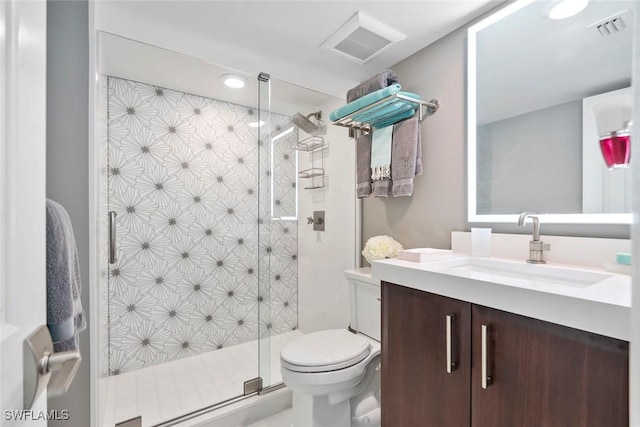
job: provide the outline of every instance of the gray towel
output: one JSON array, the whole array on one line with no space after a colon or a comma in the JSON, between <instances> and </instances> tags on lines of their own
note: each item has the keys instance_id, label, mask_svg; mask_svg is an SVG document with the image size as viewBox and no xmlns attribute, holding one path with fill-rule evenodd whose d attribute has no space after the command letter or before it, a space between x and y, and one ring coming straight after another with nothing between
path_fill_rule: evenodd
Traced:
<instances>
[{"instance_id":1,"label":"gray towel","mask_svg":"<svg viewBox=\"0 0 640 427\"><path fill-rule=\"evenodd\" d=\"M371 153L372 133L359 136L356 140L357 172L357 197L360 198L368 197L371 193L372 189L371 182L371 167L370 165Z\"/></svg>"},{"instance_id":2,"label":"gray towel","mask_svg":"<svg viewBox=\"0 0 640 427\"><path fill-rule=\"evenodd\" d=\"M422 174L420 124L418 118L414 117L394 125L393 133L392 156L391 175L393 180L392 187L392 193L394 197L405 196L411 196L413 191L413 180L414 176Z\"/></svg>"},{"instance_id":3,"label":"gray towel","mask_svg":"<svg viewBox=\"0 0 640 427\"><path fill-rule=\"evenodd\" d=\"M86 322L80 299L80 276L79 263L75 239L70 219L65 209L60 204L48 199L46 204L47 250L47 322L54 344L55 352L78 349L78 333L86 328Z\"/></svg>"},{"instance_id":4,"label":"gray towel","mask_svg":"<svg viewBox=\"0 0 640 427\"><path fill-rule=\"evenodd\" d=\"M385 178L381 180L377 180L372 183L372 196L382 198L387 198L389 194L390 190L390 184L391 182L389 178Z\"/></svg>"},{"instance_id":5,"label":"gray towel","mask_svg":"<svg viewBox=\"0 0 640 427\"><path fill-rule=\"evenodd\" d=\"M388 69L364 81L347 92L347 104L365 95L387 87L397 83L398 81L397 75L392 70Z\"/></svg>"}]
</instances>

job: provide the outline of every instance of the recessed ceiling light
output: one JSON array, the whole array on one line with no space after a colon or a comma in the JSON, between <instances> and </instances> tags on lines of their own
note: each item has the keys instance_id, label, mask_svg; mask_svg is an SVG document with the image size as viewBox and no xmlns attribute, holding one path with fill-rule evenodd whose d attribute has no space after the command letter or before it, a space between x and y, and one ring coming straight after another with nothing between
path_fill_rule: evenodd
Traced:
<instances>
[{"instance_id":1,"label":"recessed ceiling light","mask_svg":"<svg viewBox=\"0 0 640 427\"><path fill-rule=\"evenodd\" d=\"M261 120L258 122L251 122L247 125L249 125L249 127L255 128L263 126L265 123L265 122Z\"/></svg>"},{"instance_id":2,"label":"recessed ceiling light","mask_svg":"<svg viewBox=\"0 0 640 427\"><path fill-rule=\"evenodd\" d=\"M553 6L549 12L549 18L556 20L560 20L568 18L577 14L583 10L588 4L588 0L563 0L558 2Z\"/></svg>"},{"instance_id":3,"label":"recessed ceiling light","mask_svg":"<svg viewBox=\"0 0 640 427\"><path fill-rule=\"evenodd\" d=\"M246 78L242 76L234 74L225 74L220 77L225 85L231 88L240 88L244 87L247 82Z\"/></svg>"}]
</instances>

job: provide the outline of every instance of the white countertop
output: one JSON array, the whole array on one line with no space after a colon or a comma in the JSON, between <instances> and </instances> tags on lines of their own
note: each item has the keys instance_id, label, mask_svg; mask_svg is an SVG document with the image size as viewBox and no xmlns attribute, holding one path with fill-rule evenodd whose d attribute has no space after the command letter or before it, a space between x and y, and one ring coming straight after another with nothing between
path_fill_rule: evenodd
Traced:
<instances>
[{"instance_id":1,"label":"white countertop","mask_svg":"<svg viewBox=\"0 0 640 427\"><path fill-rule=\"evenodd\" d=\"M384 281L464 301L603 335L628 341L630 336L631 277L607 272L602 269L552 264L576 270L603 273L611 276L593 285L582 287L555 285L536 286L525 283L490 281L480 275L468 274L462 272L454 273L442 271L442 263L437 261L421 263L392 259L373 261L371 272L372 277ZM525 262L520 260L509 259L510 262ZM467 257L465 253L458 257Z\"/></svg>"}]
</instances>

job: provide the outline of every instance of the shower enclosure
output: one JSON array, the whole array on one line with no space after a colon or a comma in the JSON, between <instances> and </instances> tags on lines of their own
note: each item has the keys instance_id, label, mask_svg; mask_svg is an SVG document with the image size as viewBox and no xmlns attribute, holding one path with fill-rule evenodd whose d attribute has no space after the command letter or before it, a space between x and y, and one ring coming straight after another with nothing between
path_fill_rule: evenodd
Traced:
<instances>
[{"instance_id":1,"label":"shower enclosure","mask_svg":"<svg viewBox=\"0 0 640 427\"><path fill-rule=\"evenodd\" d=\"M140 416L144 425L169 425L190 414L196 414L280 384L279 349L301 332L297 331L297 146L300 132L292 120L296 102L289 99L276 107L272 101L272 81L268 75L244 76L252 95L243 97L226 89L207 89L205 94L195 93L182 80L175 80L161 70L186 68L195 76L204 69L215 79L227 70L172 52L106 34L100 34L103 126L101 193L102 243L100 329L101 374L100 385L102 424L106 426ZM123 52L146 62L145 70L132 69L129 58L121 58ZM148 70L160 70L157 77Z\"/></svg>"}]
</instances>

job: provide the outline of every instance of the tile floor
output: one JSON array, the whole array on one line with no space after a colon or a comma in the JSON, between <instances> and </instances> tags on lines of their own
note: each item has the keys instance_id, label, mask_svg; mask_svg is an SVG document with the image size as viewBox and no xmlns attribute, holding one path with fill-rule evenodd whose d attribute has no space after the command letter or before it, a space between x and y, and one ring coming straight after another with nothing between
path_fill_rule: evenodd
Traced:
<instances>
[{"instance_id":1,"label":"tile floor","mask_svg":"<svg viewBox=\"0 0 640 427\"><path fill-rule=\"evenodd\" d=\"M142 416L143 427L150 427L157 424L215 404L222 401L242 395L244 381L258 376L258 344L254 341L159 365L101 379L102 427L113 427L116 423L138 416ZM302 333L297 330L290 332L272 336L270 342L269 360L265 357L262 361L263 366L270 365L270 371L262 374L265 385L281 383L282 379L280 373L279 354L282 347ZM275 426L286 426L286 424L256 424L256 427Z\"/></svg>"}]
</instances>

